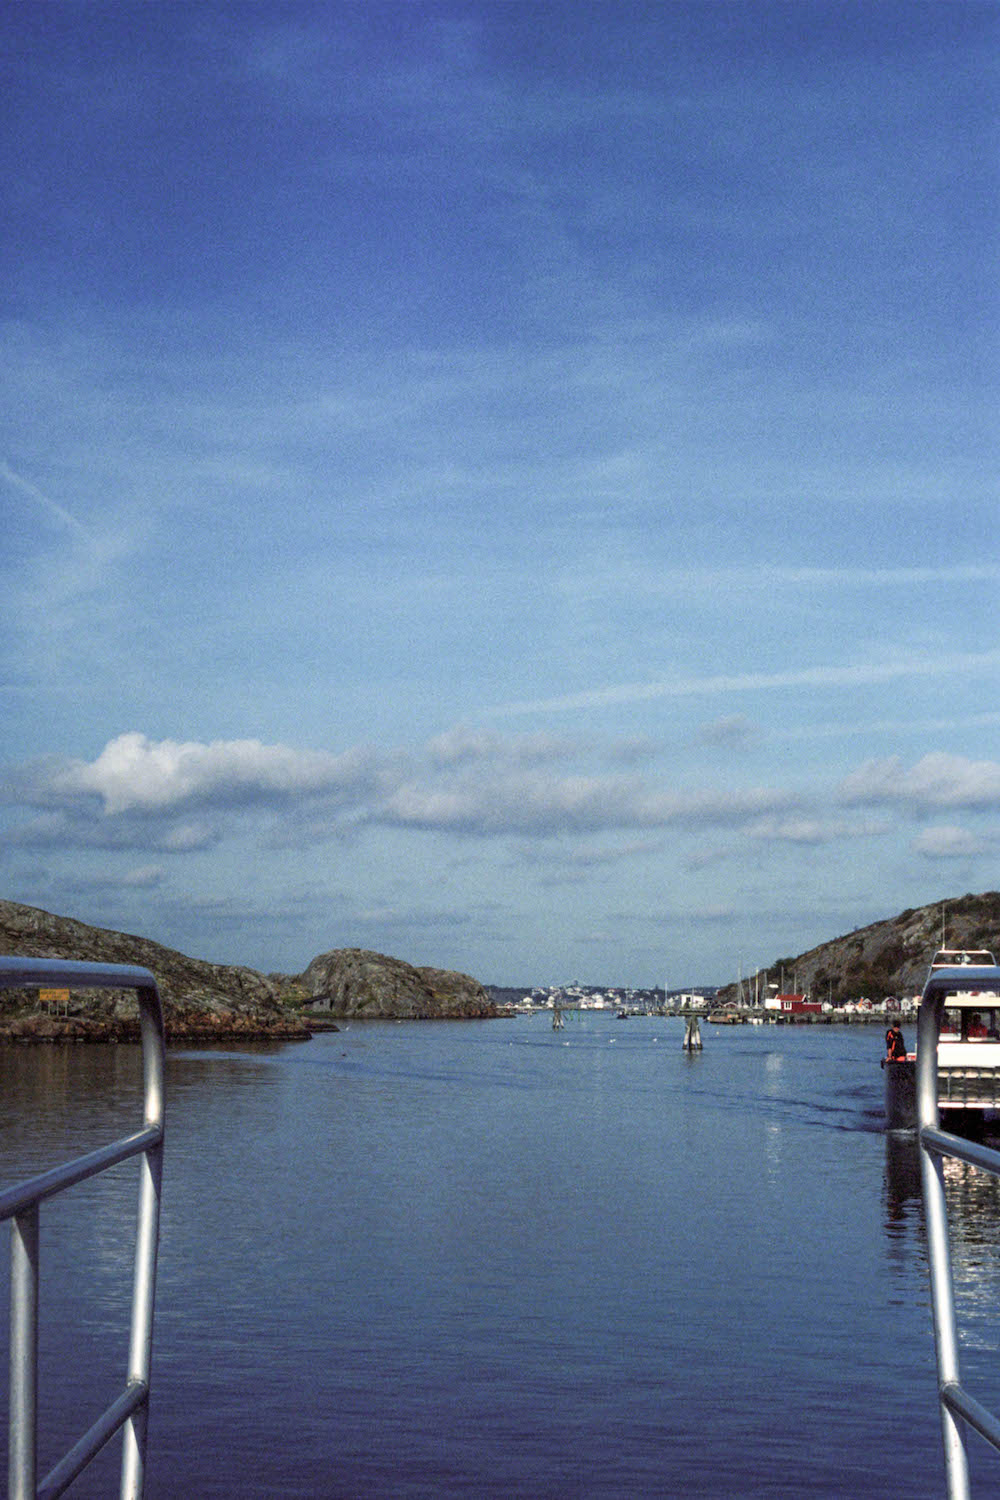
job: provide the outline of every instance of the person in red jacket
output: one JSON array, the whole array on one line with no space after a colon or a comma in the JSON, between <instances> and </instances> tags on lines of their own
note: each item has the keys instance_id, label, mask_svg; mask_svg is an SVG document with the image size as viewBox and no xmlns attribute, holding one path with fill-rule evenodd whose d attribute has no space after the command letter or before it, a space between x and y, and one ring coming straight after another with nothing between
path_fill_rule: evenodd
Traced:
<instances>
[{"instance_id":1,"label":"person in red jacket","mask_svg":"<svg viewBox=\"0 0 1000 1500\"><path fill-rule=\"evenodd\" d=\"M886 1033L886 1046L887 1050L886 1061L892 1061L905 1060L907 1055L906 1046L898 1021L894 1019Z\"/></svg>"}]
</instances>

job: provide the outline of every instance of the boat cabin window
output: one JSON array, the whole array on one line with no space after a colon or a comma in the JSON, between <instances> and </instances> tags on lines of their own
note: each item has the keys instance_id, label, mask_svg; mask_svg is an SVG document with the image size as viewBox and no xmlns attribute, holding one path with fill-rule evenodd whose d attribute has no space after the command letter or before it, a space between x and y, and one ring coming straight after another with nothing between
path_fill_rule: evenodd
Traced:
<instances>
[{"instance_id":1,"label":"boat cabin window","mask_svg":"<svg viewBox=\"0 0 1000 1500\"><path fill-rule=\"evenodd\" d=\"M937 952L932 961L931 967L987 966L996 967L996 961L993 953L987 950L952 950L942 949Z\"/></svg>"},{"instance_id":2,"label":"boat cabin window","mask_svg":"<svg viewBox=\"0 0 1000 1500\"><path fill-rule=\"evenodd\" d=\"M973 1041L1000 1040L1000 1006L985 1005L977 1007L945 1007L940 1036L952 1040Z\"/></svg>"}]
</instances>

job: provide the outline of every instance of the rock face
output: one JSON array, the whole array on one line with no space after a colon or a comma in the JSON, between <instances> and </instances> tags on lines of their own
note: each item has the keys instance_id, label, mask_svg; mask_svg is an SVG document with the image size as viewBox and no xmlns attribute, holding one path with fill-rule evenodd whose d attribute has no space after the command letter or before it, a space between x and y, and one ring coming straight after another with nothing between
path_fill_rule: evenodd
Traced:
<instances>
[{"instance_id":1,"label":"rock face","mask_svg":"<svg viewBox=\"0 0 1000 1500\"><path fill-rule=\"evenodd\" d=\"M0 953L17 956L48 957L138 965L148 968L156 978L163 1004L167 1042L225 1039L307 1039L309 1030L281 1004L279 983L248 968L214 964L189 958L144 938L95 927L12 902L0 901ZM90 991L71 996L67 1014L39 1014L34 1003L25 1015L22 997L0 991L0 1040L130 1040L138 1037L137 1002L130 992Z\"/></svg>"},{"instance_id":2,"label":"rock face","mask_svg":"<svg viewBox=\"0 0 1000 1500\"><path fill-rule=\"evenodd\" d=\"M430 968L417 968L397 959L358 949L339 949L316 957L299 980L310 996L312 1005L339 1017L398 1019L480 1018L495 1017L499 1012L482 985L467 975Z\"/></svg>"},{"instance_id":3,"label":"rock face","mask_svg":"<svg viewBox=\"0 0 1000 1500\"><path fill-rule=\"evenodd\" d=\"M1000 957L1000 892L989 892L978 895L969 894L911 910L842 936L795 957L776 960L769 966L769 979L777 981L779 968L784 970L787 990L808 991L814 1000L832 999L835 1004L864 997L879 1001L886 996L911 996L921 994L934 953L941 947L987 949ZM736 984L719 991L720 1000L736 999Z\"/></svg>"},{"instance_id":4,"label":"rock face","mask_svg":"<svg viewBox=\"0 0 1000 1500\"><path fill-rule=\"evenodd\" d=\"M331 1015L394 1019L489 1018L499 1013L483 986L467 975L431 968L417 968L400 960L356 949L335 950L315 958L302 976L265 975L246 967L213 964L191 958L144 938L95 927L12 902L0 901L0 954L140 965L154 973L163 1003L167 1041L307 1039L311 1032L298 1013L303 1005ZM54 1012L39 1007L35 995L0 991L0 1041L134 1040L139 1036L136 998L130 992L90 991L72 995L68 1007L57 1006Z\"/></svg>"}]
</instances>

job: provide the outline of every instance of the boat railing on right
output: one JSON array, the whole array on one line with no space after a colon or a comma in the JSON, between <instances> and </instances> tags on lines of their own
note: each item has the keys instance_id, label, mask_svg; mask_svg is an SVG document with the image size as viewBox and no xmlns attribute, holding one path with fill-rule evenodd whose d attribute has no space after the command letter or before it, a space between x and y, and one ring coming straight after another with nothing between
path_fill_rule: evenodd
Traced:
<instances>
[{"instance_id":1,"label":"boat railing on right","mask_svg":"<svg viewBox=\"0 0 1000 1500\"><path fill-rule=\"evenodd\" d=\"M0 1221L11 1220L10 1342L8 1500L56 1500L118 1431L123 1430L120 1500L141 1500L143 1492L158 1240L164 1123L164 1033L161 1003L153 975L145 968L44 959L0 958L0 989L132 989L137 993L140 1015L144 1093L144 1124L139 1130L0 1193ZM40 1280L39 1209L43 1201L131 1157L140 1157L139 1201L127 1374L124 1390L41 1482L37 1481L39 1300Z\"/></svg>"},{"instance_id":2,"label":"boat railing on right","mask_svg":"<svg viewBox=\"0 0 1000 1500\"><path fill-rule=\"evenodd\" d=\"M1000 1178L1000 1151L939 1128L938 1046L947 996L973 991L994 1005L1000 993L1000 968L980 966L973 968L933 969L923 993L918 1020L917 1071L917 1112L934 1332L948 1500L971 1500L965 1434L969 1425L1000 1453L1000 1417L981 1404L962 1384L951 1257L948 1210L943 1162L950 1157Z\"/></svg>"}]
</instances>

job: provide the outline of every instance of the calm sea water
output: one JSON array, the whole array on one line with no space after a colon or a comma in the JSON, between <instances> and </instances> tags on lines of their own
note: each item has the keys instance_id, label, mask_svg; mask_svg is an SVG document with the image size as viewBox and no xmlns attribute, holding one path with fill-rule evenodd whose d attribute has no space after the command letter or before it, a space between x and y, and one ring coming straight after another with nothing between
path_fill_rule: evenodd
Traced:
<instances>
[{"instance_id":1,"label":"calm sea water","mask_svg":"<svg viewBox=\"0 0 1000 1500\"><path fill-rule=\"evenodd\" d=\"M683 1054L680 1022L573 1014L561 1034L542 1016L494 1023L358 1024L303 1044L169 1054L168 1131L147 1494L154 1500L200 1497L836 1497L941 1496L943 1481L917 1163L912 1138L882 1130L879 1028L706 1028L702 1054ZM123 1375L136 1185L134 1162L42 1209L43 1472L118 1388ZM4 1049L0 1059L4 1183L134 1127L138 1093L136 1048ZM1000 1404L1000 1204L994 1182L952 1164L965 1375L983 1399ZM117 1492L118 1441L71 1493L89 1497ZM999 1460L973 1435L970 1455L977 1494L1000 1494Z\"/></svg>"}]
</instances>

